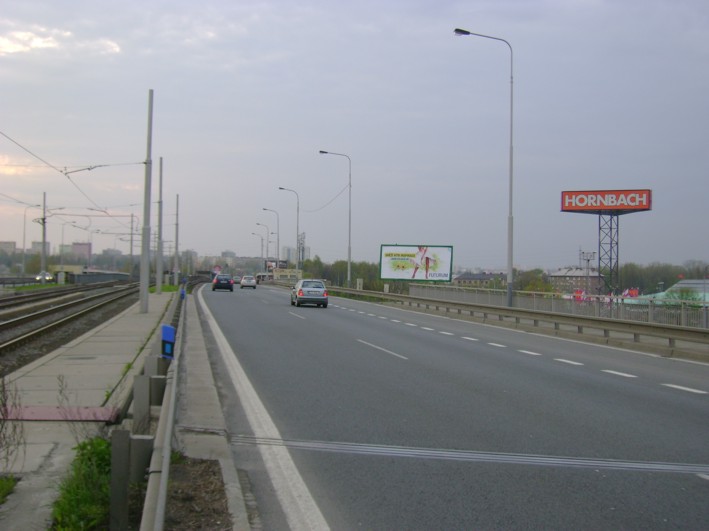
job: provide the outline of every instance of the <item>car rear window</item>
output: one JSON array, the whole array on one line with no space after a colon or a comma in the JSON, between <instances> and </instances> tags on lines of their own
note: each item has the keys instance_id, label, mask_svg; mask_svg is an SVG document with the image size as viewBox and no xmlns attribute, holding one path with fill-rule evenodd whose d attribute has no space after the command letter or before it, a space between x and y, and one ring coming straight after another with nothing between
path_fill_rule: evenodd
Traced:
<instances>
[{"instance_id":1,"label":"car rear window","mask_svg":"<svg viewBox=\"0 0 709 531\"><path fill-rule=\"evenodd\" d=\"M303 282L303 287L317 288L324 288L324 286L322 282L316 281L311 281L307 282Z\"/></svg>"},{"instance_id":2,"label":"car rear window","mask_svg":"<svg viewBox=\"0 0 709 531\"><path fill-rule=\"evenodd\" d=\"M231 276L229 275L218 275L217 279L221 281L226 280L230 280L231 278Z\"/></svg>"}]
</instances>

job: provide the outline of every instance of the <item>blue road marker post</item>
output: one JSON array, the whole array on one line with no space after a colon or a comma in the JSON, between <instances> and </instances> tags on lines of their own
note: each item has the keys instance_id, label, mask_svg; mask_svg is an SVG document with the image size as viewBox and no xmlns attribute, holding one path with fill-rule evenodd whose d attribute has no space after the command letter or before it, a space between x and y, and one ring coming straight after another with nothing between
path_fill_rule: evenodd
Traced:
<instances>
[{"instance_id":1,"label":"blue road marker post","mask_svg":"<svg viewBox=\"0 0 709 531\"><path fill-rule=\"evenodd\" d=\"M175 343L176 331L175 327L168 325L162 325L162 358L173 359L174 357L174 347Z\"/></svg>"}]
</instances>

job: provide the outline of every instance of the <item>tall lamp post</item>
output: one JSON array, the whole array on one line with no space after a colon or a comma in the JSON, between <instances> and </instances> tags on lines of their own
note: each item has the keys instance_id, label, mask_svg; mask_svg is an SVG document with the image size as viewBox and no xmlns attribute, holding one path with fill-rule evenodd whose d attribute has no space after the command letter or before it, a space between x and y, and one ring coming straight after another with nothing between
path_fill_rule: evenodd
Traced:
<instances>
[{"instance_id":1,"label":"tall lamp post","mask_svg":"<svg viewBox=\"0 0 709 531\"><path fill-rule=\"evenodd\" d=\"M272 212L276 214L277 220L277 228L276 232L277 240L277 251L276 256L277 260L276 267L279 268L280 266L280 228L279 215L277 211L272 209L264 208L261 210Z\"/></svg>"},{"instance_id":2,"label":"tall lamp post","mask_svg":"<svg viewBox=\"0 0 709 531\"><path fill-rule=\"evenodd\" d=\"M266 264L265 271L268 272L268 265L267 265L269 257L269 245L270 235L271 233L269 228L267 225L260 223L257 222L256 225L264 227L266 230Z\"/></svg>"},{"instance_id":3,"label":"tall lamp post","mask_svg":"<svg viewBox=\"0 0 709 531\"><path fill-rule=\"evenodd\" d=\"M264 239L261 235L254 232L252 232L252 235L259 237L261 240L261 256L263 260L264 252Z\"/></svg>"},{"instance_id":4,"label":"tall lamp post","mask_svg":"<svg viewBox=\"0 0 709 531\"><path fill-rule=\"evenodd\" d=\"M510 125L509 142L509 194L508 217L508 225L507 272L507 305L512 307L512 293L514 277L513 270L513 48L507 40L500 38L471 32L463 29L456 28L454 31L455 35L462 36L474 36L494 40L505 43L508 47L510 52L510 112L509 121Z\"/></svg>"},{"instance_id":5,"label":"tall lamp post","mask_svg":"<svg viewBox=\"0 0 709 531\"><path fill-rule=\"evenodd\" d=\"M349 178L348 182L349 196L348 223L348 247L347 270L347 287L351 288L351 223L352 215L351 217L352 209L352 169L351 158L346 154L331 152L320 150L319 153L345 157L348 159L349 169Z\"/></svg>"},{"instance_id":6,"label":"tall lamp post","mask_svg":"<svg viewBox=\"0 0 709 531\"><path fill-rule=\"evenodd\" d=\"M296 195L297 203L296 228L296 270L297 272L300 268L299 264L300 260L300 243L299 220L299 197L298 193L294 190L282 187L279 187L279 190L290 191Z\"/></svg>"}]
</instances>

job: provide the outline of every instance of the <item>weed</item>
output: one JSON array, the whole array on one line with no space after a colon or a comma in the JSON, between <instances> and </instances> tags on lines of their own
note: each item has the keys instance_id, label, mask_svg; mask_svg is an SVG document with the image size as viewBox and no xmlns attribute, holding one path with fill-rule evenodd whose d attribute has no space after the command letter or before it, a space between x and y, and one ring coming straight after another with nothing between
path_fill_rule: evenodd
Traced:
<instances>
[{"instance_id":1,"label":"weed","mask_svg":"<svg viewBox=\"0 0 709 531\"><path fill-rule=\"evenodd\" d=\"M6 501L7 497L13 490L18 481L14 476L10 475L6 476L0 476L0 506Z\"/></svg>"},{"instance_id":2,"label":"weed","mask_svg":"<svg viewBox=\"0 0 709 531\"><path fill-rule=\"evenodd\" d=\"M54 504L52 514L54 523L52 529L58 530L73 529L89 529L106 527L109 521L111 457L111 448L110 443L107 439L100 437L95 437L79 444L75 449L77 453L72 465L70 474L60 485L59 496Z\"/></svg>"}]
</instances>

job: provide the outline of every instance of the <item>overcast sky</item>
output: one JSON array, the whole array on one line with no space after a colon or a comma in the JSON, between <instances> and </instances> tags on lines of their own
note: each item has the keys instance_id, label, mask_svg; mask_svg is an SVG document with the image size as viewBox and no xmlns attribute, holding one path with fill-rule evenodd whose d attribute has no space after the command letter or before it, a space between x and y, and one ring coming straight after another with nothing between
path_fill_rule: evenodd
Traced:
<instances>
[{"instance_id":1,"label":"overcast sky","mask_svg":"<svg viewBox=\"0 0 709 531\"><path fill-rule=\"evenodd\" d=\"M378 262L381 244L453 245L455 266L506 269L510 114L510 51L504 42L477 37L454 37L456 27L507 40L514 52L514 266L553 268L579 263L579 250L598 250L598 216L561 213L560 195L563 190L653 189L653 210L620 217L620 263L709 261L708 199L709 195L709 3L705 0L300 0L104 1L4 0L0 18L0 241L22 241L25 212L27 242L41 240L37 209L25 207L41 203L45 191L49 209L59 209L48 220L48 240L57 247L64 227L64 242L87 241L90 233L71 224L117 235L91 234L95 251L116 246L126 254L131 213L142 219L149 90L154 89L152 200L158 200L159 158L163 158L164 239L173 246L177 194L179 198L179 247L211 255L230 249L241 256L261 256L261 235L280 229L280 245L295 246L297 196L278 187L296 190L300 200L300 228L312 253L328 263L348 257L348 158L319 154L319 149L345 154L352 160L352 260ZM100 218L90 209L107 209L115 218Z\"/></svg>"}]
</instances>

